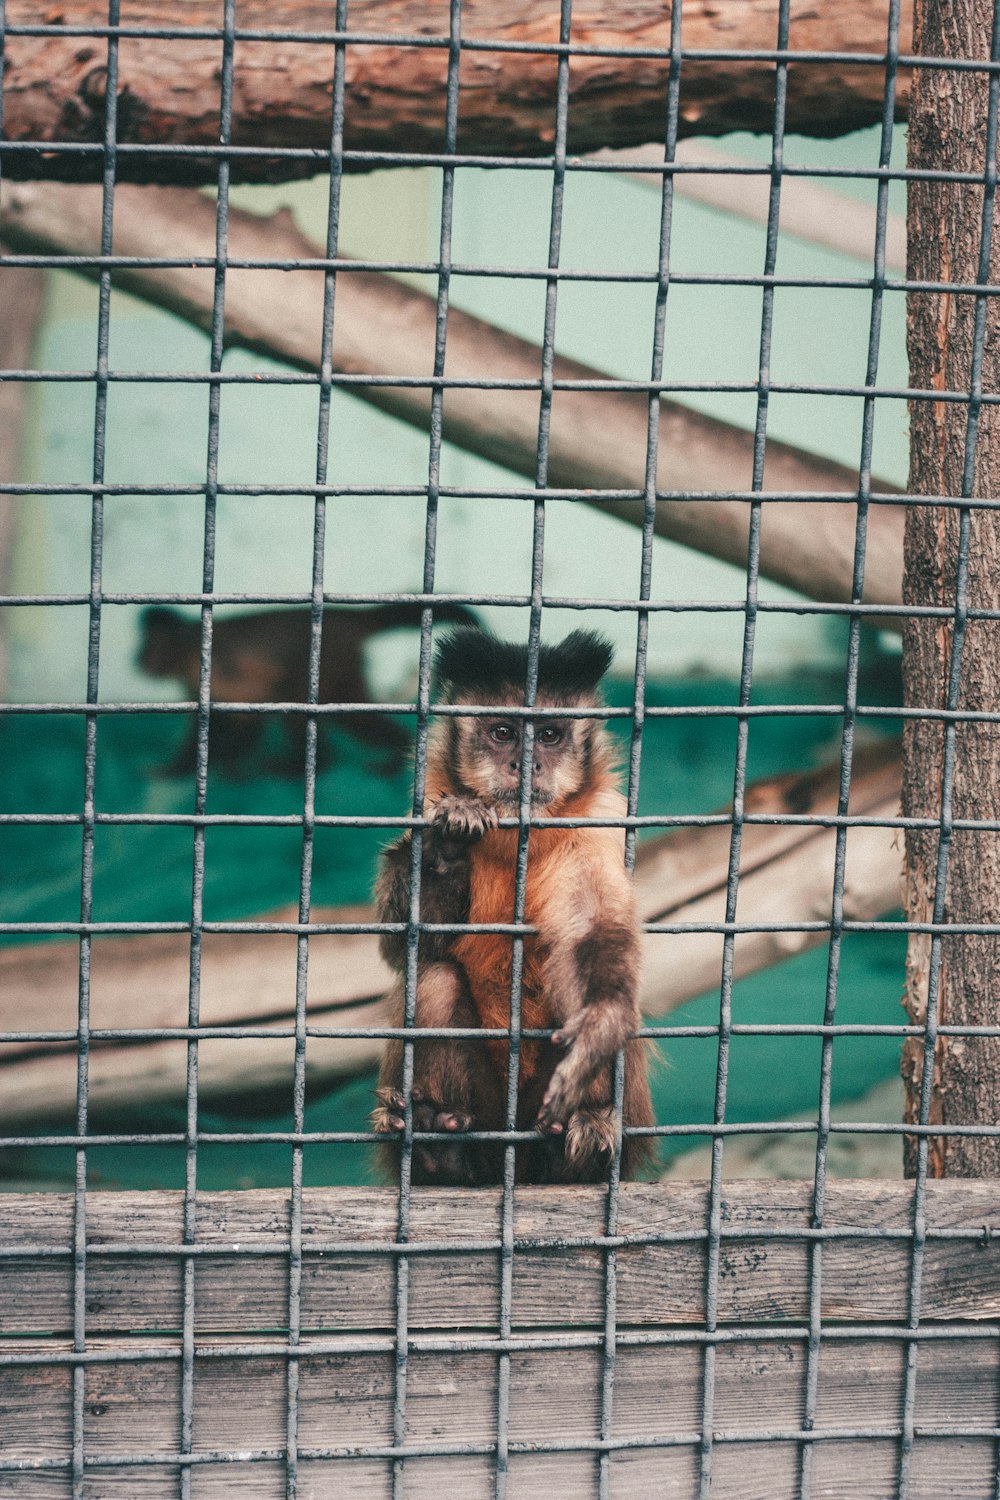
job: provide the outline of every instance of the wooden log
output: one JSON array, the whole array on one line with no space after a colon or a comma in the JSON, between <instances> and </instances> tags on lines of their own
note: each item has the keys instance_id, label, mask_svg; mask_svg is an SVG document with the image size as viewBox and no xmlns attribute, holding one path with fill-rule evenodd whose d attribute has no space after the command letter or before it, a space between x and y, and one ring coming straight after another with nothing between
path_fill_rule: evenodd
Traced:
<instances>
[{"instance_id":1,"label":"wooden log","mask_svg":"<svg viewBox=\"0 0 1000 1500\"><path fill-rule=\"evenodd\" d=\"M672 495L656 505L655 532L740 566L746 563L749 505L731 496L750 492L753 472L753 435L669 401L661 401L657 486ZM770 503L760 542L760 572L811 598L837 602L850 599L856 525L857 472L778 441L767 442L764 489L796 495L818 491L843 495L841 503L781 498ZM447 378L531 382L532 389L446 389L442 433L448 441L534 480L536 470L541 353L537 346L453 308L448 316ZM340 373L384 377L384 384L353 386L355 394L416 427L430 427L430 390L393 384L394 377L432 377L436 321L435 299L377 273L351 271L338 277L332 366ZM588 491L644 489L649 399L641 392L556 390L552 409L548 477L551 486ZM230 268L227 273L226 322L228 341L302 369L316 370L320 354L324 279L321 272ZM121 188L115 199L115 253L125 256L215 258L215 207L206 197L181 188ZM0 231L21 249L91 257L99 250L101 192L98 188L13 183L0 203ZM115 283L204 328L211 323L214 282L213 270L138 266L115 270ZM232 209L229 216L229 260L314 260L323 253L297 230L286 212L266 220ZM864 601L892 605L901 602L902 508L875 505L869 515ZM599 493L582 497L587 503L634 524L643 524L642 501L601 499ZM608 378L576 361L558 357L553 375L558 383ZM893 493L895 487L876 479L875 491Z\"/></svg>"},{"instance_id":2,"label":"wooden log","mask_svg":"<svg viewBox=\"0 0 1000 1500\"><path fill-rule=\"evenodd\" d=\"M294 934L206 934L203 939L200 1015L204 1026L262 1026L287 1035L207 1040L200 1046L199 1093L207 1102L241 1093L246 1101L287 1087L292 1068L296 949ZM181 933L93 939L91 1029L180 1027L186 1024L190 938ZM835 833L816 825L779 823L745 826L741 854L740 922L830 919ZM639 845L635 887L644 921L719 923L724 915L730 827L684 828ZM348 1029L386 1025L381 999L391 980L373 935L317 934L310 938L307 1003L310 1025ZM78 947L75 941L0 948L0 1030L75 1032L77 1021ZM91 1111L119 1105L162 1104L184 1096L187 1047L183 1040L94 1040L88 1064ZM72 1113L76 1087L76 1042L7 1042L0 1053L0 1121ZM647 936L641 1003L649 1017L661 1016L720 982L722 936L710 933ZM849 835L845 915L867 920L897 905L899 858L892 829L856 828ZM748 788L747 812L823 816L836 811L839 767L834 765L797 777L780 777ZM890 741L857 755L850 807L852 815L893 816L898 807L898 748ZM382 1051L380 1040L309 1037L306 1071L310 1086L323 1087L374 1066ZM804 933L743 933L735 941L736 972L739 977L826 940L823 930ZM316 923L374 921L370 907L314 908ZM258 920L295 921L295 911L288 907Z\"/></svg>"},{"instance_id":3,"label":"wooden log","mask_svg":"<svg viewBox=\"0 0 1000 1500\"><path fill-rule=\"evenodd\" d=\"M27 368L34 339L37 333L42 304L43 272L31 267L12 267L0 265L0 369L13 371ZM22 382L0 379L0 595L8 592L18 504L14 497L2 491L2 481L15 482L20 478L25 446L25 421L28 404L28 387ZM10 612L0 607L0 698L5 695L6 679L7 633ZM5 248L0 244L0 263Z\"/></svg>"},{"instance_id":4,"label":"wooden log","mask_svg":"<svg viewBox=\"0 0 1000 1500\"><path fill-rule=\"evenodd\" d=\"M292 934L207 934L203 935L200 1015L203 1026L260 1026L285 1035L247 1039L211 1039L199 1047L199 1095L209 1102L240 1094L246 1106L289 1087L293 1066L297 938ZM94 1030L130 1027L149 1029L186 1027L190 937L182 933L95 939L92 946L91 1026ZM379 954L376 936L320 933L310 938L307 1002L311 1025L351 1028L386 1024L381 1001L393 978ZM77 1030L79 947L75 941L0 948L0 1028L27 1032ZM183 1098L187 1049L184 1040L93 1041L90 1055L89 1098L93 1113L117 1106L154 1107ZM72 1112L75 1093L76 1039L59 1043L11 1042L0 1050L0 1118L8 1122ZM351 1040L311 1037L307 1049L308 1085L327 1086L376 1066L384 1044L378 1039ZM370 907L313 908L313 921L374 921ZM290 907L262 915L261 921L296 922L297 909Z\"/></svg>"},{"instance_id":5,"label":"wooden log","mask_svg":"<svg viewBox=\"0 0 1000 1500\"><path fill-rule=\"evenodd\" d=\"M56 147L103 140L107 67L107 11L98 0L72 0L41 16L30 0L8 0L4 121L8 139L39 147L5 155L6 177L98 179L104 167L101 152L60 152ZM236 27L266 35L235 42L232 143L261 153L233 161L234 176L259 183L313 175L328 166L334 49L331 41L297 41L294 33L331 35L336 22L328 6L307 0L242 0ZM347 45L345 143L348 152L437 153L444 151L448 49L448 9L414 0L351 0L349 31L379 38ZM457 150L474 155L550 155L555 132L557 57L550 49L559 42L560 8L549 0L464 0ZM117 141L123 145L218 146L222 36L184 37L184 30L220 28L222 17L212 0L133 0L118 47ZM574 7L571 42L595 51L575 53L570 68L568 147L574 153L663 139L671 28L669 8L658 0L629 0L613 8L586 0ZM748 58L688 59L683 66L679 133L709 135L773 128L774 63L753 54L776 49L779 0L728 0L724 8L704 0L683 0L683 47L745 52ZM785 128L818 136L841 135L881 119L884 67L877 61L825 61L790 66ZM816 7L807 0L793 0L790 49L884 55L887 37L885 0L857 0L849 7ZM118 177L144 181L215 182L218 159L118 151ZM268 157L268 149L292 147L312 153L303 160ZM41 35L17 35L16 27L42 23L58 28ZM133 28L181 32L167 40L130 34ZM620 49L656 49L657 56L623 57ZM898 110L904 115L907 79L900 79ZM60 27L94 29L93 39Z\"/></svg>"},{"instance_id":6,"label":"wooden log","mask_svg":"<svg viewBox=\"0 0 1000 1500\"><path fill-rule=\"evenodd\" d=\"M520 1188L515 1195L509 1427L511 1483L521 1496L589 1500L600 1493L596 1445L610 1418L613 1488L684 1497L696 1494L703 1402L708 1194L703 1186L630 1184L621 1190L616 1305L616 1366L612 1405L603 1408L605 1275L602 1251L576 1242L605 1232L606 1198L603 1188ZM396 1370L395 1257L376 1248L396 1243L399 1205L394 1190L314 1189L303 1193L302 1317L297 1366L299 1480L306 1494L389 1497ZM83 1452L88 1479L104 1496L176 1495L181 1404L183 1197L180 1193L88 1194ZM800 1495L798 1434L806 1390L812 1184L744 1182L723 1188L717 1286L719 1331L714 1361L712 1493L730 1500L795 1500ZM202 1459L193 1470L198 1496L284 1496L288 1411L288 1195L278 1192L200 1194L196 1225L192 1451ZM470 1500L491 1496L497 1430L501 1192L421 1189L411 1199L410 1241L428 1249L409 1258L405 1492L429 1497L445 1485ZM828 1183L823 1224L843 1234L825 1241L820 1306L823 1332L811 1436L817 1492L868 1500L897 1495L914 1205L911 1183ZM998 1340L976 1335L1000 1318L1000 1242L982 1229L995 1214L995 1192L985 1183L931 1183L928 1188L914 1417L917 1433L907 1494L924 1500L989 1494L993 1473ZM73 1201L69 1194L0 1198L0 1244L24 1254L6 1261L0 1297L0 1350L20 1363L0 1368L1 1486L13 1500L66 1494L72 1445Z\"/></svg>"}]
</instances>

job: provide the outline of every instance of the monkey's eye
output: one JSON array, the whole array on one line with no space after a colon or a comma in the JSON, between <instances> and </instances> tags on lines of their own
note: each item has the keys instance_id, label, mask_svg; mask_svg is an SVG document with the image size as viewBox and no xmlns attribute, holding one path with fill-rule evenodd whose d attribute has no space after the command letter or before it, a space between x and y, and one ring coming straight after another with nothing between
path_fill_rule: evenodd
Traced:
<instances>
[{"instance_id":1,"label":"monkey's eye","mask_svg":"<svg viewBox=\"0 0 1000 1500\"><path fill-rule=\"evenodd\" d=\"M489 731L491 739L498 743L504 744L508 743L514 739L514 730L510 724L500 723L493 726Z\"/></svg>"},{"instance_id":2,"label":"monkey's eye","mask_svg":"<svg viewBox=\"0 0 1000 1500\"><path fill-rule=\"evenodd\" d=\"M560 728L553 726L543 726L538 729L536 736L537 741L542 745L551 746L558 744L564 739L564 731Z\"/></svg>"}]
</instances>

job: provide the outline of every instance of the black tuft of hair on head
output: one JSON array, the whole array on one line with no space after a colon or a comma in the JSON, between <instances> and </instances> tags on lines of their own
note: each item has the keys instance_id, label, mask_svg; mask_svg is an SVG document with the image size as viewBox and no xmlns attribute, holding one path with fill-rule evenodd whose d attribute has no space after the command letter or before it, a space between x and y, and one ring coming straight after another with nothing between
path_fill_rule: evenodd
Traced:
<instances>
[{"instance_id":1,"label":"black tuft of hair on head","mask_svg":"<svg viewBox=\"0 0 1000 1500\"><path fill-rule=\"evenodd\" d=\"M187 618L176 609L166 605L150 605L143 609L140 616L140 624L143 631L152 630L177 632L189 624Z\"/></svg>"},{"instance_id":2,"label":"black tuft of hair on head","mask_svg":"<svg viewBox=\"0 0 1000 1500\"><path fill-rule=\"evenodd\" d=\"M475 628L462 628L449 634L438 646L435 663L439 681L460 692L487 696L501 685L523 691L527 674L527 647L501 640L490 632ZM539 651L538 692L567 699L593 692L613 660L613 647L607 639L592 631L576 630L557 645L542 645Z\"/></svg>"}]
</instances>

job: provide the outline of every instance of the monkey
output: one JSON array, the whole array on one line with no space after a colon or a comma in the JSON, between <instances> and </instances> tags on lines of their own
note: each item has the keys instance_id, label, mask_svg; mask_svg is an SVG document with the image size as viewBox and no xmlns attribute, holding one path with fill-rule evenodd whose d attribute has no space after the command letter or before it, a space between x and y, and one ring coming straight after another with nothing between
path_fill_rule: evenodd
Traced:
<instances>
[{"instance_id":1,"label":"monkey","mask_svg":"<svg viewBox=\"0 0 1000 1500\"><path fill-rule=\"evenodd\" d=\"M524 1038L519 1045L516 1128L536 1131L536 1139L515 1149L515 1179L524 1182L586 1182L606 1180L619 1137L612 1097L614 1057L624 1047L624 1124L635 1128L653 1125L643 1042L632 1039L640 1023L637 999L641 929L624 860L624 833L620 827L530 829L524 918L538 933L524 938L521 1001L522 1029L553 1029L551 1039ZM527 650L479 629L460 629L439 643L435 666L439 689L448 703L492 708L490 715L441 717L429 735L419 900L422 924L511 923L514 915L518 829L497 826L518 811L524 718L504 711L524 704ZM412 1123L418 1132L439 1132L448 1139L414 1142L411 1171L414 1184L481 1185L502 1181L503 1144L462 1139L467 1132L507 1129L508 1040L440 1038L413 1042ZM513 938L502 934L421 932L418 943L414 1025L420 1028L509 1028ZM530 787L530 811L552 817L622 818L627 807L616 780L610 736L597 718L535 717ZM599 706L598 683L612 662L611 644L595 633L575 630L558 645L540 647L536 705L549 709ZM404 1128L403 1041L387 1042L372 1117L373 1131L388 1137L378 1152L387 1174L399 1176L399 1132ZM379 921L398 924L409 919L412 831L383 850L374 893ZM394 931L381 934L382 954L400 977L389 996L391 1026L403 1026L406 934ZM648 1136L627 1136L621 1146L621 1176L634 1177L649 1157Z\"/></svg>"},{"instance_id":2,"label":"monkey","mask_svg":"<svg viewBox=\"0 0 1000 1500\"><path fill-rule=\"evenodd\" d=\"M306 702L312 620L309 608L287 608L222 618L213 623L210 697L216 702ZM401 626L420 626L423 606L406 602L366 608L328 606L323 612L318 701L322 703L371 702L364 672L363 647L370 637ZM190 697L198 697L201 644L201 623L168 606L150 606L142 612L138 666L150 676L179 679ZM210 725L210 748L212 756L232 771L256 748L265 730L265 713L213 714ZM382 768L387 775L399 769L411 747L411 736L397 721L385 714L350 714L336 721L360 743L389 751L389 759ZM288 761L277 769L301 769L305 751L306 721L303 715L282 715L282 725L288 744ZM164 772L169 775L190 773L196 765L197 729L195 725ZM462 604L444 601L434 606L435 619L447 624L476 624L476 613ZM320 738L317 761L322 766L330 758Z\"/></svg>"}]
</instances>

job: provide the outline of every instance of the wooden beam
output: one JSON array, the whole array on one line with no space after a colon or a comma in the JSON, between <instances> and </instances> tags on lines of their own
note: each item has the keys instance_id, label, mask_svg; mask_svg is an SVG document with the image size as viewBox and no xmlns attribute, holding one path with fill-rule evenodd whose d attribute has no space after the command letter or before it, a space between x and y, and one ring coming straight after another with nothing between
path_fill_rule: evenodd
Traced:
<instances>
[{"instance_id":1,"label":"wooden beam","mask_svg":"<svg viewBox=\"0 0 1000 1500\"><path fill-rule=\"evenodd\" d=\"M183 1194L150 1192L88 1195L83 1451L91 1482L107 1495L173 1496L177 1491L181 1403ZM303 1195L301 1335L297 1344L299 1479L308 1494L389 1498L392 1458L361 1456L366 1448L392 1452L396 1361L395 1256L375 1247L396 1243L399 1204L394 1189L307 1189ZM795 1500L801 1494L798 1441L806 1387L811 1275L812 1184L759 1182L726 1183L722 1193L713 1415L712 1494L730 1500ZM194 1263L193 1452L217 1457L196 1465L197 1494L207 1500L244 1492L258 1500L284 1496L288 1412L289 1198L283 1191L199 1194ZM604 1372L605 1272L603 1251L578 1243L606 1230L606 1194L602 1188L519 1188L515 1196L509 1433L512 1482L523 1496L596 1500ZM915 1207L912 1183L827 1183L820 1309L823 1325L811 1441L817 1493L881 1500L897 1493ZM624 1185L620 1194L615 1381L610 1416L614 1486L686 1499L696 1493L703 1404L708 1194L704 1185ZM409 1260L406 1494L491 1495L497 1427L501 1193L422 1189L412 1195L409 1241L425 1248ZM928 1184L914 1413L917 1430L908 1494L926 1500L991 1493L999 1355L996 1335L981 1337L1000 1316L1000 1241L982 1228L995 1218L995 1184ZM25 1362L0 1368L1 1466L50 1462L50 1471L6 1469L0 1484L11 1500L65 1494L72 1446L73 1197L40 1194L0 1197L0 1243L24 1256L6 1260L0 1303L0 1350ZM146 1459L140 1470L112 1464L134 1455Z\"/></svg>"},{"instance_id":2,"label":"wooden beam","mask_svg":"<svg viewBox=\"0 0 1000 1500\"><path fill-rule=\"evenodd\" d=\"M219 29L222 17L214 0L132 0L119 41L118 178L148 181L216 182L218 158L124 153L122 145L218 146L222 36L184 37L184 30ZM5 154L5 177L100 179L103 153L61 152L54 148L102 141L105 114L107 10L100 0L71 0L41 15L32 0L8 0L4 90L6 138L38 148ZM297 42L295 33L331 35L335 23L329 7L314 0L241 0L236 26L265 36L235 41L232 143L263 154L233 160L233 178L260 182L314 175L328 166L334 48L330 40ZM458 151L474 155L546 156L552 152L555 124L560 8L549 0L464 0L458 119ZM349 29L379 39L347 45L345 143L348 152L442 153L448 62L448 9L418 0L351 0ZM574 6L571 42L594 51L576 53L570 62L569 152L663 140L671 42L670 9L659 0L622 0L611 10L594 0ZM772 129L775 64L757 54L776 50L779 0L727 0L726 6L683 0L683 47L745 52L748 58L689 59L683 64L679 132L684 135ZM791 65L787 77L786 129L821 136L842 135L881 119L885 66L848 59ZM887 36L886 0L856 0L847 8L793 0L790 17L791 50L885 55ZM310 153L303 159L275 159L267 149L292 147ZM167 39L131 34L134 27L183 33ZM908 78L899 76L898 112L904 116ZM17 26L53 26L42 35L18 35ZM621 49L654 49L654 56L621 56ZM903 35L908 33L910 2L904 0Z\"/></svg>"},{"instance_id":3,"label":"wooden beam","mask_svg":"<svg viewBox=\"0 0 1000 1500\"><path fill-rule=\"evenodd\" d=\"M656 504L655 532L742 567L746 564L750 506L731 496L751 491L754 459L753 435L664 399L660 405L657 487L673 496ZM825 491L845 498L834 503L778 498L769 503L760 538L760 572L814 600L850 600L855 546L857 471L772 439L767 445L763 487L793 496ZM234 269L234 261L315 261L323 252L298 232L287 212L266 220L232 208L229 215L226 340L301 369L318 369L325 283L321 270ZM430 388L400 386L398 377L431 380L436 329L436 299L377 273L350 271L338 277L333 353L334 371L381 379L353 387L354 394L418 428L430 427ZM452 307L448 321L447 378L530 383L529 389L447 389L442 403L445 439L533 480L536 474L541 354L536 346ZM642 391L557 389L552 406L548 478L551 486L586 491L644 491L650 402ZM115 253L142 258L170 256L215 260L216 211L210 200L186 189L121 187L115 198ZM22 250L89 257L99 254L101 189L58 185L10 184L0 205L0 231ZM211 324L214 270L141 266L115 269L115 283L204 328ZM901 602L903 509L899 506L873 505L868 520L864 602L897 605ZM598 492L584 501L631 524L643 524L642 500L602 499ZM567 358L555 360L556 382L604 381L609 377ZM895 486L875 479L873 490L895 494Z\"/></svg>"},{"instance_id":4,"label":"wooden beam","mask_svg":"<svg viewBox=\"0 0 1000 1500\"><path fill-rule=\"evenodd\" d=\"M96 1338L173 1329L180 1324L182 1301L183 1194L178 1190L88 1193L87 1236L96 1251L88 1263L89 1333ZM394 1257L374 1247L397 1242L398 1196L395 1188L311 1188L303 1194L303 1331L319 1335L394 1331ZM250 1333L287 1327L288 1193L281 1189L199 1194L196 1243L203 1248L196 1325L198 1336ZM812 1222L812 1182L740 1180L723 1185L722 1240L734 1272L719 1284L719 1325L801 1323L809 1318L808 1231ZM623 1327L698 1326L704 1322L708 1187L700 1182L623 1184L617 1233L636 1242L619 1251L618 1314ZM501 1190L420 1189L413 1194L409 1242L441 1247L415 1255L411 1268L411 1328L423 1330L493 1329L498 1312ZM600 1187L519 1187L515 1196L514 1241L543 1240L543 1247L516 1251L512 1314L516 1328L604 1327L604 1268L600 1249L566 1249L566 1240L605 1235L606 1191ZM825 1320L906 1322L914 1204L912 1182L829 1181L822 1219L827 1230L845 1230L823 1248L822 1313ZM72 1331L73 1194L0 1194L0 1242L5 1250L0 1336L63 1336ZM983 1225L996 1222L996 1184L958 1181L927 1188L927 1240L920 1305L921 1321L1000 1320L1000 1238L994 1229L983 1249ZM572 1297L552 1301L553 1278L562 1278ZM935 1238L939 1231L964 1230L968 1238ZM456 1255L464 1241L481 1247Z\"/></svg>"}]
</instances>

